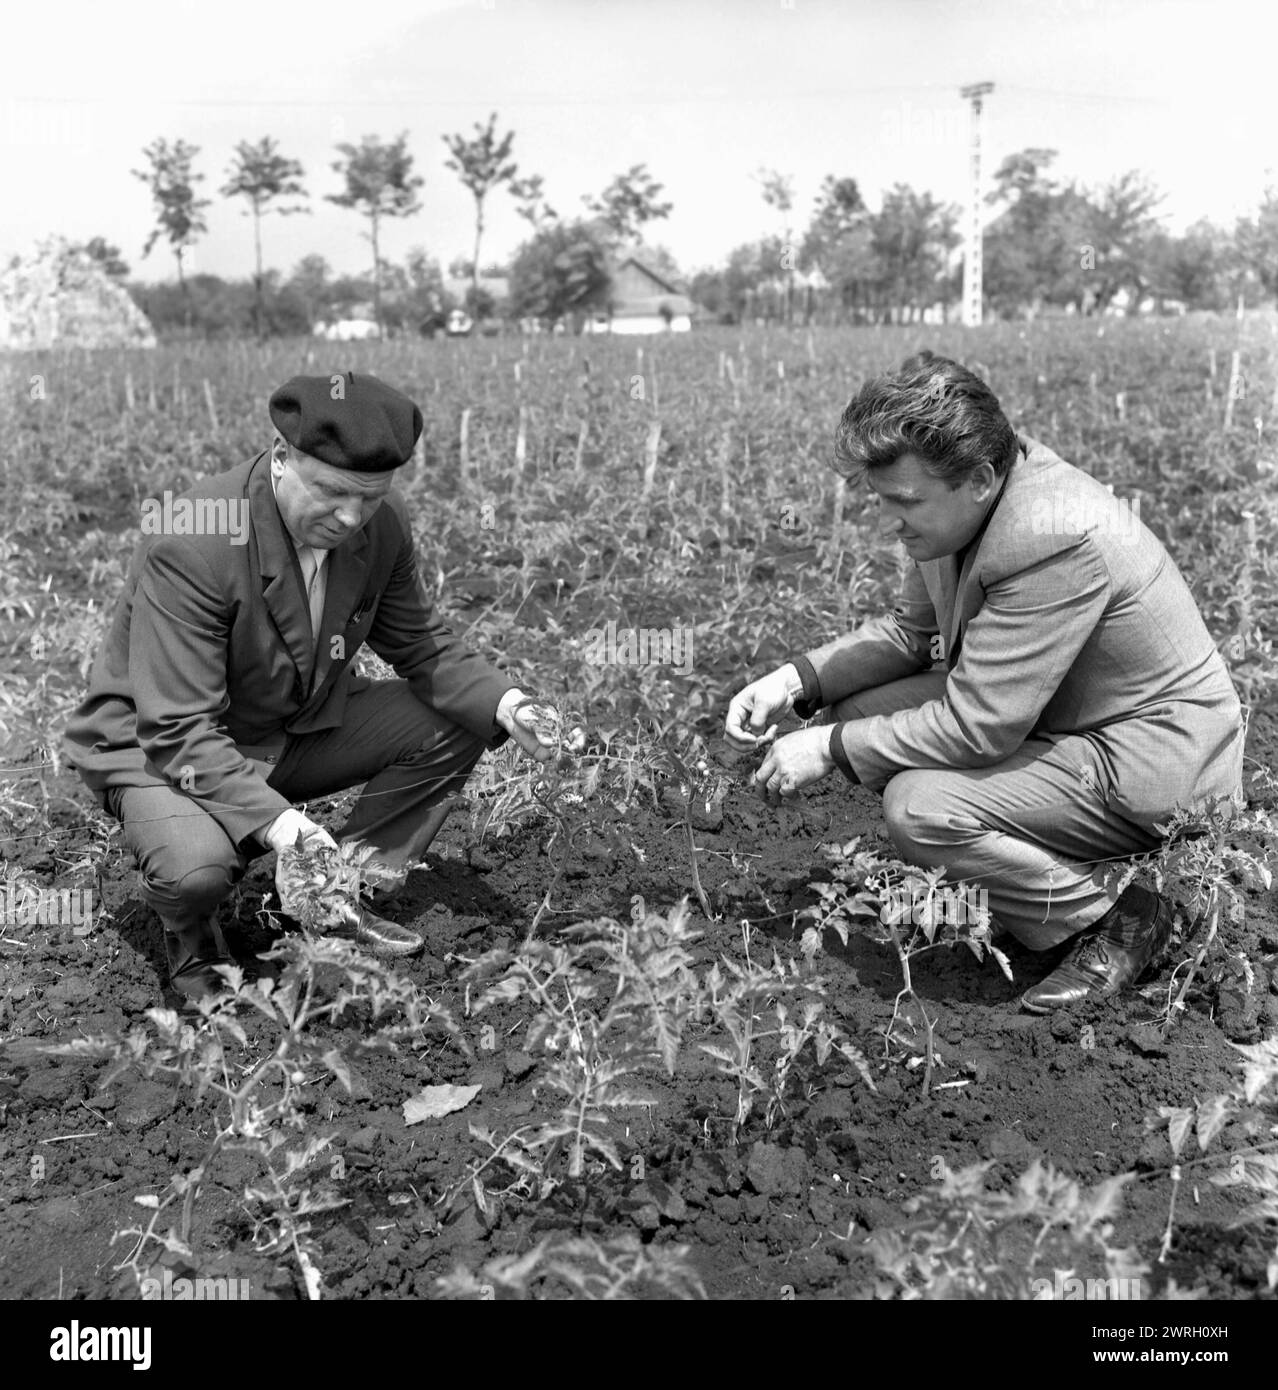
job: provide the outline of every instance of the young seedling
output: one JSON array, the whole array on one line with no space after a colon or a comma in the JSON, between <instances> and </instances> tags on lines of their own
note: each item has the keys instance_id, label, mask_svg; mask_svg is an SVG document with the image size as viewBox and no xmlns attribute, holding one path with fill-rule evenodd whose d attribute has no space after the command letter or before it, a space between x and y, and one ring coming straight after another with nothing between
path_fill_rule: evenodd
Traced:
<instances>
[{"instance_id":1,"label":"young seedling","mask_svg":"<svg viewBox=\"0 0 1278 1390\"><path fill-rule=\"evenodd\" d=\"M413 985L382 962L337 939L293 935L282 940L262 958L281 964L281 974L247 983L240 966L221 967L228 991L212 1000L200 1001L198 1018L188 1022L170 1009L151 1009L147 1014L155 1032L136 1027L125 1037L82 1038L50 1049L53 1054L107 1059L104 1087L128 1071L168 1078L189 1089L197 1102L211 1095L218 1115L214 1135L199 1163L187 1173L173 1175L166 1196L148 1195L138 1200L153 1213L149 1226L116 1233L137 1240L132 1254L121 1264L142 1278L148 1251L153 1244L191 1257L195 1202L222 1152L241 1151L259 1158L265 1183L248 1185L244 1197L254 1211L255 1242L262 1251L286 1251L295 1258L309 1298L320 1298L321 1282L308 1217L345 1204L346 1200L305 1180L306 1167L331 1143L331 1136L309 1136L299 1149L289 1147L286 1131L306 1129L301 1090L319 1076L331 1075L349 1095L353 1088L350 1056L320 1034L321 1026L364 1013L372 1026L348 1051L395 1050L404 1042L419 1043L427 1026L434 1023L456 1036L456 1028L446 1011L422 999ZM156 1226L161 1213L180 1200L179 1221L162 1236ZM263 1041L246 1026L254 1014L267 1033Z\"/></svg>"},{"instance_id":2,"label":"young seedling","mask_svg":"<svg viewBox=\"0 0 1278 1390\"><path fill-rule=\"evenodd\" d=\"M1198 939L1196 954L1173 971L1167 1008L1161 1019L1164 1034L1168 1033L1175 1018L1185 1009L1188 991L1218 938L1222 923L1241 927L1247 908L1243 890L1270 891L1278 864L1278 820L1263 803L1240 810L1233 798L1222 798L1205 810L1180 809L1159 829L1165 840L1157 851L1128 860L1121 870L1111 869L1105 877L1119 893L1140 874L1150 880L1155 890L1185 904L1190 922L1183 936L1187 944ZM1183 965L1188 965L1174 999L1169 996Z\"/></svg>"},{"instance_id":3,"label":"young seedling","mask_svg":"<svg viewBox=\"0 0 1278 1390\"><path fill-rule=\"evenodd\" d=\"M698 935L689 927L686 904L664 916L652 913L626 927L611 918L583 923L551 943L527 939L516 953L495 950L473 962L462 977L468 987L486 984L471 1010L477 1014L496 1004L524 999L536 1008L524 1045L529 1052L548 1057L538 1082L566 1097L558 1117L501 1140L483 1130L476 1134L492 1152L441 1200L449 1203L499 1157L532 1182L543 1197L559 1183L559 1158L566 1154L565 1178L580 1183L591 1158L620 1171L623 1163L609 1132L615 1109L655 1104L651 1096L631 1088L636 1075L659 1066L672 1076L684 1029L699 1007L699 991L688 948ZM483 1188L475 1187L477 1201L484 1201Z\"/></svg>"},{"instance_id":4,"label":"young seedling","mask_svg":"<svg viewBox=\"0 0 1278 1390\"><path fill-rule=\"evenodd\" d=\"M1241 1120L1248 1135L1264 1133L1270 1137L1233 1150L1226 1167L1217 1169L1209 1179L1217 1186L1250 1188L1261 1199L1240 1213L1233 1227L1266 1226L1278 1220L1278 1127L1271 1122L1278 1111L1278 1035L1262 1043L1254 1045L1231 1044L1242 1056L1243 1079L1226 1092L1196 1100L1192 1106L1162 1106L1145 1121L1147 1131L1157 1131L1165 1125L1173 1161L1169 1171L1170 1189L1168 1216L1160 1246L1159 1263L1165 1263L1173 1247L1177 1201L1186 1166L1207 1161L1205 1157L1187 1159L1183 1156L1191 1132L1200 1155L1204 1154L1229 1123ZM1267 1263L1266 1276L1270 1292L1278 1288L1278 1242Z\"/></svg>"},{"instance_id":5,"label":"young seedling","mask_svg":"<svg viewBox=\"0 0 1278 1390\"><path fill-rule=\"evenodd\" d=\"M892 1035L904 1000L911 1000L923 1020L924 1042L923 1095L929 1095L936 1058L933 1019L913 988L911 961L917 956L936 947L965 945L980 962L989 953L1009 980L1013 977L1007 956L991 942L991 918L981 895L966 884L944 885L945 868L922 870L859 848L859 837L845 844L822 847L833 864L834 882L812 884L821 902L803 913L814 922L802 933L801 950L810 964L821 948L823 931L833 929L846 946L852 924L865 929L870 940L892 947L901 969L903 984L895 998L892 1015L885 1030L885 1052L890 1052Z\"/></svg>"}]
</instances>

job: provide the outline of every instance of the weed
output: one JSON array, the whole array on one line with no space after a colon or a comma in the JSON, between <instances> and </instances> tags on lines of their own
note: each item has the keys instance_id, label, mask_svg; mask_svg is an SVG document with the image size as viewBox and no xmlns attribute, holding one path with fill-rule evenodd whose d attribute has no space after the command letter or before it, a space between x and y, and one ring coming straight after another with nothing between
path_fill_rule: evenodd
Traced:
<instances>
[{"instance_id":1,"label":"weed","mask_svg":"<svg viewBox=\"0 0 1278 1390\"><path fill-rule=\"evenodd\" d=\"M634 1298L642 1294L681 1299L705 1299L705 1288L690 1261L688 1246L645 1246L633 1235L602 1243L588 1236L554 1242L544 1239L522 1255L503 1256L485 1263L477 1276L464 1266L435 1281L443 1297L451 1299L494 1299L498 1293L516 1299L535 1297L537 1292L553 1291L556 1281L565 1292L587 1300L613 1300Z\"/></svg>"},{"instance_id":2,"label":"weed","mask_svg":"<svg viewBox=\"0 0 1278 1390\"><path fill-rule=\"evenodd\" d=\"M889 1227L874 1231L867 1242L879 1269L887 1277L877 1291L879 1297L912 1300L1028 1300L1044 1296L1038 1272L1044 1267L1071 1274L1081 1257L1103 1262L1107 1279L1137 1280L1148 1271L1134 1250L1116 1248L1109 1243L1124 1188L1135 1176L1128 1172L1087 1189L1037 1159L1008 1191L991 1190L986 1183L992 1160L945 1173L938 1185L905 1203L911 1219L901 1228Z\"/></svg>"},{"instance_id":3,"label":"weed","mask_svg":"<svg viewBox=\"0 0 1278 1390\"><path fill-rule=\"evenodd\" d=\"M290 1147L286 1131L305 1132L302 1089L324 1075L333 1076L348 1094L353 1090L351 1056L420 1040L429 1024L456 1033L450 1017L382 963L340 940L287 937L261 958L281 966L278 979L265 975L250 984L239 966L221 967L228 991L200 1002L198 1016L190 1022L168 1009L147 1010L153 1032L137 1026L125 1037L80 1039L48 1049L55 1055L102 1058L109 1063L101 1083L105 1087L127 1072L168 1079L188 1088L196 1102L211 1096L220 1113L215 1134L202 1158L189 1172L172 1176L165 1195L145 1195L137 1200L153 1212L148 1226L118 1231L115 1238L134 1237L134 1248L118 1269L130 1269L141 1283L154 1245L193 1259L192 1237L195 1202L222 1152L240 1151L258 1158L264 1178L244 1191L253 1213L256 1248L265 1252L286 1252L295 1259L309 1297L319 1298L322 1283L308 1217L346 1203L325 1185L308 1182L304 1171L329 1144L332 1136L308 1136L300 1146ZM363 1015L368 1026L343 1049L320 1035L320 1024L339 1026ZM162 1234L158 1225L161 1215L180 1202L179 1220ZM251 1037L247 1021L254 1016L267 1035Z\"/></svg>"},{"instance_id":4,"label":"weed","mask_svg":"<svg viewBox=\"0 0 1278 1390\"><path fill-rule=\"evenodd\" d=\"M1178 1193L1188 1161L1181 1158L1192 1130L1199 1153L1203 1155L1230 1122L1239 1121L1247 1139L1263 1133L1268 1137L1233 1151L1227 1166L1212 1172L1211 1181L1218 1186L1246 1188L1260 1198L1238 1215L1233 1226L1278 1226L1278 1124L1272 1123L1278 1116L1278 1034L1257 1045L1230 1044L1243 1056L1243 1079L1226 1092L1197 1100L1192 1107L1159 1106L1156 1116L1146 1117L1146 1130L1160 1130L1165 1123L1173 1160L1169 1173L1171 1188L1167 1221L1160 1249L1159 1262L1165 1261L1172 1249ZM1278 1290L1278 1239L1265 1269L1269 1291Z\"/></svg>"}]
</instances>

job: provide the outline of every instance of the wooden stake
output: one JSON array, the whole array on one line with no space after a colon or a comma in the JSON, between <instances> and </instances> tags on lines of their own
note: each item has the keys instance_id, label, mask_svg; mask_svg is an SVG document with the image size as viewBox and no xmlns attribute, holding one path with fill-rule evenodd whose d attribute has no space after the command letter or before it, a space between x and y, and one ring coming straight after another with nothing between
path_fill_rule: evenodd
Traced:
<instances>
[{"instance_id":1,"label":"wooden stake","mask_svg":"<svg viewBox=\"0 0 1278 1390\"><path fill-rule=\"evenodd\" d=\"M203 378L203 392L210 420L212 433L216 436L219 432L219 425L212 387L208 379Z\"/></svg>"},{"instance_id":2,"label":"wooden stake","mask_svg":"<svg viewBox=\"0 0 1278 1390\"><path fill-rule=\"evenodd\" d=\"M469 481L470 469L469 440L469 429L471 409L468 407L463 409L460 420L459 439L460 473L463 482Z\"/></svg>"},{"instance_id":3,"label":"wooden stake","mask_svg":"<svg viewBox=\"0 0 1278 1390\"><path fill-rule=\"evenodd\" d=\"M730 470L731 444L730 440L725 437L720 450L721 494L719 513L724 520L730 519L733 513L732 479Z\"/></svg>"},{"instance_id":4,"label":"wooden stake","mask_svg":"<svg viewBox=\"0 0 1278 1390\"><path fill-rule=\"evenodd\" d=\"M584 474L584 454L588 431L588 423L584 418L580 423L579 433L575 456L575 476L580 479Z\"/></svg>"},{"instance_id":5,"label":"wooden stake","mask_svg":"<svg viewBox=\"0 0 1278 1390\"><path fill-rule=\"evenodd\" d=\"M662 428L660 420L653 422L649 427L645 447L646 459L641 497L641 503L647 504L654 485Z\"/></svg>"},{"instance_id":6,"label":"wooden stake","mask_svg":"<svg viewBox=\"0 0 1278 1390\"><path fill-rule=\"evenodd\" d=\"M1240 369L1241 355L1240 351L1236 350L1232 353L1224 421L1224 431L1228 431L1232 428L1234 408L1240 390Z\"/></svg>"},{"instance_id":7,"label":"wooden stake","mask_svg":"<svg viewBox=\"0 0 1278 1390\"><path fill-rule=\"evenodd\" d=\"M727 374L732 386L734 401L734 409L740 410L740 394L735 367L731 358L726 359Z\"/></svg>"},{"instance_id":8,"label":"wooden stake","mask_svg":"<svg viewBox=\"0 0 1278 1390\"><path fill-rule=\"evenodd\" d=\"M522 478L524 471L527 451L526 422L527 410L522 404L519 408L518 428L515 451L513 485L517 485Z\"/></svg>"},{"instance_id":9,"label":"wooden stake","mask_svg":"<svg viewBox=\"0 0 1278 1390\"><path fill-rule=\"evenodd\" d=\"M124 379L124 388L125 394L126 408L130 413L135 409L135 396L133 380L130 372L126 371Z\"/></svg>"}]
</instances>

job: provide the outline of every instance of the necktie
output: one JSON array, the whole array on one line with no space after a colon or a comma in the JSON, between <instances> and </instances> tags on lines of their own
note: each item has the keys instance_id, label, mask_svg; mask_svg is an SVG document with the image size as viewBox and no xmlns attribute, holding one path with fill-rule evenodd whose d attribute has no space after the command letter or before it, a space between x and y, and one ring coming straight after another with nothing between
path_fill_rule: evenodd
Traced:
<instances>
[{"instance_id":1,"label":"necktie","mask_svg":"<svg viewBox=\"0 0 1278 1390\"><path fill-rule=\"evenodd\" d=\"M304 546L299 551L299 559L309 608L313 643L318 643L322 621L325 597L324 567L322 560L327 556L312 547Z\"/></svg>"}]
</instances>

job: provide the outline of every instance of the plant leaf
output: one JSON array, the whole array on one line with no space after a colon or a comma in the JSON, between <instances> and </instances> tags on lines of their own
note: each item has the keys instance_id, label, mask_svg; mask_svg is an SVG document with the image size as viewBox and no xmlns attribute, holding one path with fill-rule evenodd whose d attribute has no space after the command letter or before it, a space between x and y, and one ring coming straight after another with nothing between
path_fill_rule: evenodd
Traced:
<instances>
[{"instance_id":1,"label":"plant leaf","mask_svg":"<svg viewBox=\"0 0 1278 1390\"><path fill-rule=\"evenodd\" d=\"M463 1108L471 1102L481 1089L481 1085L463 1086L445 1084L425 1087L415 1096L405 1101L403 1107L406 1125L414 1124L426 1119L440 1118Z\"/></svg>"}]
</instances>

